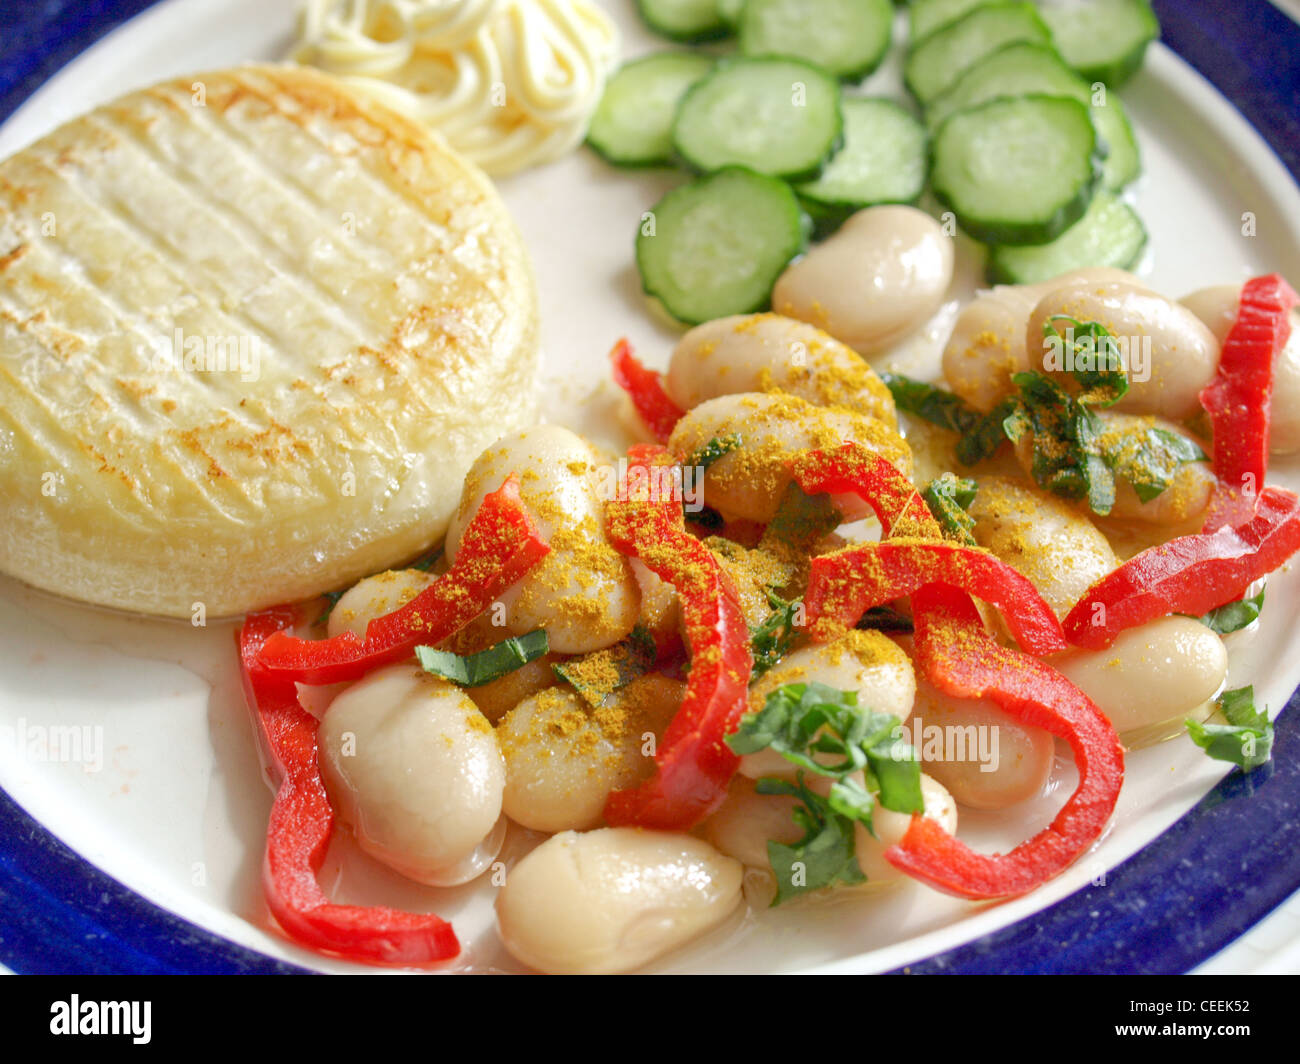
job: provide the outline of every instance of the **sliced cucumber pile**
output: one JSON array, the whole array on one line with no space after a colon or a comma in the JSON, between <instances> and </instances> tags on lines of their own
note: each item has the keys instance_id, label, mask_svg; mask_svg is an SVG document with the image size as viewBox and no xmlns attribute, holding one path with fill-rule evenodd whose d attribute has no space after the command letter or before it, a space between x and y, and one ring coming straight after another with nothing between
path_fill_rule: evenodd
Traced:
<instances>
[{"instance_id":1,"label":"sliced cucumber pile","mask_svg":"<svg viewBox=\"0 0 1300 1064\"><path fill-rule=\"evenodd\" d=\"M1159 36L1159 24L1148 0L1040 0L1040 11L1051 32L1054 43L1063 58L1089 82L1100 81L1113 88L1119 86L1141 66L1147 46Z\"/></svg>"},{"instance_id":2,"label":"sliced cucumber pile","mask_svg":"<svg viewBox=\"0 0 1300 1064\"><path fill-rule=\"evenodd\" d=\"M788 183L738 167L729 167L666 193L641 224L636 243L636 257L645 292L659 299L672 316L693 325L729 315L753 312L767 307L774 283L788 262L806 246L806 220Z\"/></svg>"},{"instance_id":3,"label":"sliced cucumber pile","mask_svg":"<svg viewBox=\"0 0 1300 1064\"><path fill-rule=\"evenodd\" d=\"M704 176L667 194L647 217L636 245L643 287L679 320L691 323L762 308L779 273L802 248L812 227L823 237L864 207L917 202L927 186L970 235L989 245L987 272L994 281L1031 282L1083 265L1131 266L1147 239L1140 218L1114 195L1141 174L1140 152L1124 106L1112 89L1134 71L1160 30L1148 0L867 0L635 0L648 26L675 41L704 42L734 37L734 53L664 52L628 62L611 77L588 130L588 144L613 165L629 167L681 166ZM903 69L905 86L924 111L924 122L896 101L862 96L852 88L882 63L904 5L910 34Z\"/></svg>"},{"instance_id":4,"label":"sliced cucumber pile","mask_svg":"<svg viewBox=\"0 0 1300 1064\"><path fill-rule=\"evenodd\" d=\"M1097 136L1087 106L1067 97L1029 95L995 99L951 115L934 134L932 188L940 202L952 209L963 229L982 242L1015 245L1042 244L1053 240L1084 215L1102 175Z\"/></svg>"},{"instance_id":5,"label":"sliced cucumber pile","mask_svg":"<svg viewBox=\"0 0 1300 1064\"><path fill-rule=\"evenodd\" d=\"M749 56L783 56L803 59L844 80L859 81L878 67L889 47L894 16L893 0L745 0L738 24L740 52Z\"/></svg>"},{"instance_id":6,"label":"sliced cucumber pile","mask_svg":"<svg viewBox=\"0 0 1300 1064\"><path fill-rule=\"evenodd\" d=\"M908 111L891 100L876 98L845 98L844 103L844 145L816 180L795 186L797 194L822 232L837 227L851 214L870 205L916 202L925 186L928 172L926 128Z\"/></svg>"},{"instance_id":7,"label":"sliced cucumber pile","mask_svg":"<svg viewBox=\"0 0 1300 1064\"><path fill-rule=\"evenodd\" d=\"M988 276L992 283L1024 284L1040 282L1084 266L1109 266L1125 269L1133 267L1141 256L1147 240L1147 233L1141 221L1131 207L1109 193L1104 192L1097 195L1082 219L1055 241L1039 246L1010 247L1004 246L989 249Z\"/></svg>"},{"instance_id":8,"label":"sliced cucumber pile","mask_svg":"<svg viewBox=\"0 0 1300 1064\"><path fill-rule=\"evenodd\" d=\"M653 31L669 39L686 43L707 41L723 37L731 32L731 26L720 11L719 0L637 0L638 8L643 19Z\"/></svg>"},{"instance_id":9,"label":"sliced cucumber pile","mask_svg":"<svg viewBox=\"0 0 1300 1064\"><path fill-rule=\"evenodd\" d=\"M672 132L677 153L695 171L710 172L732 164L793 181L814 179L841 144L843 121L838 81L821 69L802 61L779 58L749 58L721 62L713 71L690 88L681 101Z\"/></svg>"},{"instance_id":10,"label":"sliced cucumber pile","mask_svg":"<svg viewBox=\"0 0 1300 1064\"><path fill-rule=\"evenodd\" d=\"M993 98L1032 94L1068 96L1089 105L1094 123L1105 146L1106 160L1104 179L1107 189L1118 190L1138 176L1140 165L1137 143L1121 102L1116 94L1104 91L1096 93L1050 47L1030 42L1019 42L1002 48L981 60L962 74L955 84L934 100L926 111L927 122L933 130L951 114Z\"/></svg>"},{"instance_id":11,"label":"sliced cucumber pile","mask_svg":"<svg viewBox=\"0 0 1300 1064\"><path fill-rule=\"evenodd\" d=\"M912 0L909 9L909 28L910 38L913 43L919 42L934 31L955 21L976 7L983 6L998 0Z\"/></svg>"},{"instance_id":12,"label":"sliced cucumber pile","mask_svg":"<svg viewBox=\"0 0 1300 1064\"><path fill-rule=\"evenodd\" d=\"M589 126L587 142L610 163L622 166L670 165L674 160L672 127L680 101L688 89L712 69L713 59L695 52L663 52L626 63L610 78Z\"/></svg>"},{"instance_id":13,"label":"sliced cucumber pile","mask_svg":"<svg viewBox=\"0 0 1300 1064\"><path fill-rule=\"evenodd\" d=\"M1051 41L1050 32L1032 4L1024 2L984 4L913 45L904 67L904 80L912 94L926 106L956 81L962 72L998 48L1017 41L1032 41L1047 44Z\"/></svg>"}]
</instances>

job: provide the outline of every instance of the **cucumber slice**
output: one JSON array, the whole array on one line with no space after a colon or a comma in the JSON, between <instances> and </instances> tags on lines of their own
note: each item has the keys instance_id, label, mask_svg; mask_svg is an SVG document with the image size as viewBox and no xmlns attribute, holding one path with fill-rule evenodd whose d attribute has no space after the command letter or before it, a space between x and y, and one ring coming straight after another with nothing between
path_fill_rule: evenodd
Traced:
<instances>
[{"instance_id":1,"label":"cucumber slice","mask_svg":"<svg viewBox=\"0 0 1300 1064\"><path fill-rule=\"evenodd\" d=\"M1095 103L1091 105L1092 118L1107 152L1105 161L1103 183L1108 190L1119 191L1141 174L1141 158L1137 140L1123 105L1116 93L1107 91L1104 103Z\"/></svg>"},{"instance_id":2,"label":"cucumber slice","mask_svg":"<svg viewBox=\"0 0 1300 1064\"><path fill-rule=\"evenodd\" d=\"M729 167L668 192L652 209L650 218L642 224L636 243L636 257L644 291L660 300L671 315L686 323L695 324L721 317L757 311L768 306L772 287L788 262L806 246L807 224L792 189L782 181L738 167Z\"/></svg>"},{"instance_id":3,"label":"cucumber slice","mask_svg":"<svg viewBox=\"0 0 1300 1064\"><path fill-rule=\"evenodd\" d=\"M1140 67L1148 44L1159 36L1159 23L1147 0L1040 0L1041 15L1051 31L1054 43L1064 59L1090 81L1101 81L1112 87L1120 85Z\"/></svg>"},{"instance_id":4,"label":"cucumber slice","mask_svg":"<svg viewBox=\"0 0 1300 1064\"><path fill-rule=\"evenodd\" d=\"M609 162L623 166L670 165L674 160L672 126L680 100L691 86L709 72L714 61L706 55L684 52L662 52L624 64L609 80L589 126L587 142Z\"/></svg>"},{"instance_id":5,"label":"cucumber slice","mask_svg":"<svg viewBox=\"0 0 1300 1064\"><path fill-rule=\"evenodd\" d=\"M740 53L749 56L777 55L804 59L847 81L859 81L877 68L889 48L894 14L892 0L746 0L738 25Z\"/></svg>"},{"instance_id":6,"label":"cucumber slice","mask_svg":"<svg viewBox=\"0 0 1300 1064\"><path fill-rule=\"evenodd\" d=\"M996 0L912 0L909 9L909 42L914 46L934 31L956 20L975 8L986 5Z\"/></svg>"},{"instance_id":7,"label":"cucumber slice","mask_svg":"<svg viewBox=\"0 0 1300 1064\"><path fill-rule=\"evenodd\" d=\"M1054 241L1040 246L991 247L986 270L990 283L1027 284L1045 281L1072 270L1089 266L1111 266L1127 270L1136 264L1147 242L1146 228L1131 207L1110 193L1103 192L1098 194L1082 219Z\"/></svg>"},{"instance_id":8,"label":"cucumber slice","mask_svg":"<svg viewBox=\"0 0 1300 1064\"><path fill-rule=\"evenodd\" d=\"M1104 186L1117 191L1138 176L1141 167L1137 142L1121 102L1116 94L1107 91L1102 97L1103 102L1094 104L1092 87L1066 64L1051 47L1030 42L1019 42L1008 45L989 55L965 71L957 81L931 103L926 112L927 122L933 130L954 112L995 98L1029 94L1068 96L1090 105L1092 117L1105 148Z\"/></svg>"},{"instance_id":9,"label":"cucumber slice","mask_svg":"<svg viewBox=\"0 0 1300 1064\"><path fill-rule=\"evenodd\" d=\"M1082 216L1091 201L1101 174L1098 137L1087 107L1077 100L1065 97L1032 95L995 99L951 115L935 133L932 157L932 187L938 200L953 211L963 228L972 236L987 243L1022 245L1047 243L1061 234Z\"/></svg>"},{"instance_id":10,"label":"cucumber slice","mask_svg":"<svg viewBox=\"0 0 1300 1064\"><path fill-rule=\"evenodd\" d=\"M955 82L962 72L988 54L1009 43L1024 40L1050 43L1050 33L1032 4L1022 2L989 4L972 10L958 20L934 32L913 48L904 65L904 79L909 89L925 106Z\"/></svg>"},{"instance_id":11,"label":"cucumber slice","mask_svg":"<svg viewBox=\"0 0 1300 1064\"><path fill-rule=\"evenodd\" d=\"M841 143L843 123L839 82L819 68L798 60L778 58L742 58L722 63L685 93L673 127L674 145L679 155L696 171L713 171L732 164L793 181L812 180Z\"/></svg>"},{"instance_id":12,"label":"cucumber slice","mask_svg":"<svg viewBox=\"0 0 1300 1064\"><path fill-rule=\"evenodd\" d=\"M859 209L876 204L914 202L923 191L928 174L927 135L923 125L905 109L889 99L849 97L844 99L844 145L815 181L796 186L795 191L823 234L834 228Z\"/></svg>"},{"instance_id":13,"label":"cucumber slice","mask_svg":"<svg viewBox=\"0 0 1300 1064\"><path fill-rule=\"evenodd\" d=\"M672 40L687 43L714 40L728 35L732 28L719 10L719 0L637 0L637 6L643 20L651 30Z\"/></svg>"}]
</instances>

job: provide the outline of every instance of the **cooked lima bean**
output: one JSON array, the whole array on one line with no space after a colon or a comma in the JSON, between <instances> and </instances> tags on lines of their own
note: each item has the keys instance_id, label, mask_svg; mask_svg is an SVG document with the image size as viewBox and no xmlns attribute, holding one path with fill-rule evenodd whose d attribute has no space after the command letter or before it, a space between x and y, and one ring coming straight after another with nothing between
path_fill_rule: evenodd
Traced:
<instances>
[{"instance_id":1,"label":"cooked lima bean","mask_svg":"<svg viewBox=\"0 0 1300 1064\"><path fill-rule=\"evenodd\" d=\"M565 831L543 843L510 871L496 903L500 933L507 950L520 961L542 972L556 974L611 974L638 968L723 922L736 908L741 898L742 865L693 836L626 828L607 828L581 834Z\"/></svg>"},{"instance_id":2,"label":"cooked lima bean","mask_svg":"<svg viewBox=\"0 0 1300 1064\"><path fill-rule=\"evenodd\" d=\"M812 325L774 313L731 316L697 326L685 334L674 349L665 381L667 391L682 409L689 409L706 400L723 395L779 390L822 406L839 405L873 417L895 429L897 422L892 394L870 366L849 347Z\"/></svg>"},{"instance_id":3,"label":"cooked lima bean","mask_svg":"<svg viewBox=\"0 0 1300 1064\"><path fill-rule=\"evenodd\" d=\"M909 206L878 206L854 213L833 236L786 269L773 288L772 306L779 314L805 321L825 331L867 357L883 353L928 321L941 307L953 274L953 241L930 215Z\"/></svg>"},{"instance_id":4,"label":"cooked lima bean","mask_svg":"<svg viewBox=\"0 0 1300 1064\"><path fill-rule=\"evenodd\" d=\"M414 666L400 665L378 670L341 692L330 706L319 728L320 766L329 797L340 818L352 826L361 849L410 878L433 885L452 886L477 877L495 858L503 838L504 820L499 823L506 768L492 727L461 689Z\"/></svg>"},{"instance_id":5,"label":"cooked lima bean","mask_svg":"<svg viewBox=\"0 0 1300 1064\"><path fill-rule=\"evenodd\" d=\"M526 827L539 831L582 830L599 825L608 794L614 789L632 786L651 774L656 740L681 703L685 684L653 672L608 695L600 706L592 708L569 687L550 687L524 700L503 718L496 732L506 761L506 782L502 807L509 818Z\"/></svg>"},{"instance_id":6,"label":"cooked lima bean","mask_svg":"<svg viewBox=\"0 0 1300 1064\"><path fill-rule=\"evenodd\" d=\"M507 615L502 637L545 627L552 651L575 654L607 647L627 635L635 625L639 606L639 588L627 560L609 544L605 533L603 507L596 480L598 457L590 445L575 434L559 426L543 425L503 438L480 455L467 475L459 509L453 516L446 539L446 555L454 562L464 529L486 494L499 488L510 473L518 474L522 500L551 546L551 552L500 598Z\"/></svg>"},{"instance_id":7,"label":"cooked lima bean","mask_svg":"<svg viewBox=\"0 0 1300 1064\"><path fill-rule=\"evenodd\" d=\"M676 452L690 455L716 437L738 435L742 445L709 466L704 479L704 501L730 519L742 518L766 524L773 518L786 487L791 483L789 461L803 449L837 447L846 440L855 441L886 458L906 475L911 470L910 454L904 441L884 423L841 407L819 407L793 396L748 393L722 396L701 403L678 421L668 444ZM847 521L866 516L870 508L856 495L835 498Z\"/></svg>"},{"instance_id":8,"label":"cooked lima bean","mask_svg":"<svg viewBox=\"0 0 1300 1064\"><path fill-rule=\"evenodd\" d=\"M1226 678L1227 654L1222 639L1199 621L1189 617L1169 616L1121 633L1111 648L1099 651L1071 651L1053 658L1051 664L1084 691L1100 708L1121 735L1187 716L1216 694Z\"/></svg>"},{"instance_id":9,"label":"cooked lima bean","mask_svg":"<svg viewBox=\"0 0 1300 1064\"><path fill-rule=\"evenodd\" d=\"M367 625L373 620L405 605L431 584L435 578L423 570L409 569L383 572L364 578L342 595L331 611L327 623L327 633L331 638L349 630L360 639L364 638Z\"/></svg>"}]
</instances>

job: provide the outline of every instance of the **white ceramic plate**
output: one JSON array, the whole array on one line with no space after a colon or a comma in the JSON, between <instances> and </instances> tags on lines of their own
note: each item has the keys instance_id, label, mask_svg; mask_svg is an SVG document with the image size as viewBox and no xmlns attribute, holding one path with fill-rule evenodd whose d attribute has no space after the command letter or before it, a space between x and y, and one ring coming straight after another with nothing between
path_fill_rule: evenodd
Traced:
<instances>
[{"instance_id":1,"label":"white ceramic plate","mask_svg":"<svg viewBox=\"0 0 1300 1064\"><path fill-rule=\"evenodd\" d=\"M267 929L259 882L263 835L271 798L239 688L230 625L190 626L121 616L55 600L8 580L0 584L0 728L84 727L103 764L46 762L0 743L0 786L54 834L121 884L193 923L266 955L325 971L358 970L299 949ZM1172 52L1158 45L1123 94L1138 129L1146 170L1133 196L1152 237L1144 272L1152 286L1171 296L1273 270L1300 279L1300 193L1270 149L1232 107ZM1166 830L1226 773L1187 742L1179 740L1132 754L1119 807L1106 839L1070 872L1032 896L997 906L971 906L909 883L894 890L743 917L657 966L658 970L887 970L919 960L1011 924L1091 882ZM619 172L582 149L558 163L498 183L531 248L539 284L546 363L544 415L612 445L625 443L604 355L614 339L626 334L650 363L662 365L677 332L647 312L631 256L637 220L680 175ZM61 122L120 93L165 77L283 54L293 25L293 0L166 0L117 30L54 76L0 129L0 158ZM467 950L458 967L512 969L492 929L492 889L473 886L435 895L386 872L339 838L321 879L337 899L435 909L453 921ZM1271 579L1263 627L1234 640L1232 685L1252 682L1271 711L1280 708L1299 682L1297 573L1284 571ZM1053 792L1010 817L964 816L962 835L975 846L1004 849L1046 824L1073 782L1068 763L1055 775ZM957 305L973 292L980 265L963 245L951 302L932 324L885 362L915 373L930 370ZM662 47L636 20L630 0L605 0L623 33L627 57ZM866 91L900 95L897 46L891 62L867 82ZM1300 468L1278 466L1270 480L1300 488ZM1243 236L1244 213L1254 216L1254 236Z\"/></svg>"}]
</instances>

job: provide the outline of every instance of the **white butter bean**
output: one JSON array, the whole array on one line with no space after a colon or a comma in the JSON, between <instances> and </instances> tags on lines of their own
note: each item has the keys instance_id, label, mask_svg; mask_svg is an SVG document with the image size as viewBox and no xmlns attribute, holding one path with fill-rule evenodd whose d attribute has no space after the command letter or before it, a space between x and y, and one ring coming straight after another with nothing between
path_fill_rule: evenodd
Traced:
<instances>
[{"instance_id":1,"label":"white butter bean","mask_svg":"<svg viewBox=\"0 0 1300 1064\"><path fill-rule=\"evenodd\" d=\"M785 684L819 682L837 690L857 692L859 705L904 719L910 714L916 691L916 680L911 661L905 651L881 632L853 630L827 643L811 645L792 652L766 673L750 688L750 711L760 710L769 694ZM742 757L739 771L748 777L774 776L795 779L797 768L779 754L768 749Z\"/></svg>"},{"instance_id":2,"label":"white butter bean","mask_svg":"<svg viewBox=\"0 0 1300 1064\"><path fill-rule=\"evenodd\" d=\"M976 542L1027 577L1057 614L1062 618L1090 585L1114 569L1119 563L1108 541L1084 515L1066 501L1028 485L1000 477L980 478L977 494L969 510L976 522L973 532Z\"/></svg>"},{"instance_id":3,"label":"white butter bean","mask_svg":"<svg viewBox=\"0 0 1300 1064\"><path fill-rule=\"evenodd\" d=\"M743 869L739 862L718 853L704 841L687 835L610 827L583 834L563 831L538 847L510 871L496 904L501 937L510 954L529 966L551 974L612 974L638 968L720 924L738 907Z\"/></svg>"},{"instance_id":4,"label":"white butter bean","mask_svg":"<svg viewBox=\"0 0 1300 1064\"><path fill-rule=\"evenodd\" d=\"M607 697L600 707L591 708L570 687L550 687L522 701L503 718L496 732L507 764L503 808L512 821L539 831L583 830L600 824L608 794L614 789L632 786L651 774L656 740L681 703L686 685L659 674L647 674Z\"/></svg>"},{"instance_id":5,"label":"white butter bean","mask_svg":"<svg viewBox=\"0 0 1300 1064\"><path fill-rule=\"evenodd\" d=\"M434 578L430 573L415 569L387 571L364 578L343 594L331 611L327 623L327 633L331 638L349 630L359 638L364 638L366 629L370 621L404 606L432 583Z\"/></svg>"},{"instance_id":6,"label":"white butter bean","mask_svg":"<svg viewBox=\"0 0 1300 1064\"><path fill-rule=\"evenodd\" d=\"M855 213L830 239L815 247L807 256L786 269L773 288L772 305L778 313L812 323L869 358L886 351L934 316L943 301L953 274L953 241L933 218L921 211L907 206L878 206Z\"/></svg>"},{"instance_id":7,"label":"white butter bean","mask_svg":"<svg viewBox=\"0 0 1300 1064\"><path fill-rule=\"evenodd\" d=\"M958 803L976 809L999 810L1026 800L1039 793L1049 778L1054 762L1054 739L1047 731L1020 723L990 701L952 698L939 691L922 678L918 678L915 709L908 726L910 740L921 756L926 771L944 786Z\"/></svg>"},{"instance_id":8,"label":"white butter bean","mask_svg":"<svg viewBox=\"0 0 1300 1064\"><path fill-rule=\"evenodd\" d=\"M906 475L911 471L910 453L901 437L880 421L839 407L822 408L792 396L745 393L710 399L687 413L676 426L668 444L679 453L691 454L714 438L733 434L741 437L741 446L710 465L704 479L704 501L730 519L740 518L768 524L771 520L790 481L789 460L805 449L839 446L843 441L855 441L889 460ZM835 498L847 522L866 516L870 509L856 495Z\"/></svg>"},{"instance_id":9,"label":"white butter bean","mask_svg":"<svg viewBox=\"0 0 1300 1064\"><path fill-rule=\"evenodd\" d=\"M1284 347L1275 360L1270 430L1270 452L1274 454L1290 454L1300 451L1300 311L1293 309L1290 314L1291 332ZM1240 285L1222 285L1199 290L1180 301L1200 318L1222 344L1236 320L1241 290Z\"/></svg>"},{"instance_id":10,"label":"white butter bean","mask_svg":"<svg viewBox=\"0 0 1300 1064\"><path fill-rule=\"evenodd\" d=\"M1071 651L1053 658L1051 664L1084 691L1098 705L1121 735L1184 717L1215 695L1226 678L1227 656L1222 638L1198 621L1189 617L1171 616L1122 632L1110 648L1098 651Z\"/></svg>"},{"instance_id":11,"label":"white butter bean","mask_svg":"<svg viewBox=\"0 0 1300 1064\"><path fill-rule=\"evenodd\" d=\"M875 837L861 823L855 826L855 846L859 865L869 882L886 882L900 878L903 874L884 858L884 852L901 841L911 823L912 814L895 812L877 805L872 814ZM950 834L956 834L958 817L956 801L946 788L930 775L922 773L920 779L923 802L923 817L937 822Z\"/></svg>"},{"instance_id":12,"label":"white butter bean","mask_svg":"<svg viewBox=\"0 0 1300 1064\"><path fill-rule=\"evenodd\" d=\"M410 878L433 885L452 886L477 877L495 858L503 838L504 820L499 822L505 778L504 762L491 726L461 689L414 666L399 665L376 671L336 696L319 728L321 770L328 794L341 819L353 826L360 848Z\"/></svg>"},{"instance_id":13,"label":"white butter bean","mask_svg":"<svg viewBox=\"0 0 1300 1064\"><path fill-rule=\"evenodd\" d=\"M1213 334L1189 309L1158 294L1126 283L1080 283L1054 289L1041 299L1029 317L1025 345L1033 369L1057 368L1052 347L1044 341L1044 326L1054 315L1064 315L1082 322L1098 321L1117 339L1129 372L1129 392L1115 405L1116 410L1157 414L1177 421L1187 419L1200 411L1199 393L1215 375L1221 346ZM1057 322L1054 329L1063 334L1069 323Z\"/></svg>"},{"instance_id":14,"label":"white butter bean","mask_svg":"<svg viewBox=\"0 0 1300 1064\"><path fill-rule=\"evenodd\" d=\"M452 518L446 541L447 557L454 561L463 531L486 494L499 488L509 474L518 474L522 500L551 546L551 552L500 598L506 612L505 634L522 634L540 627L546 629L553 652L579 654L609 646L628 634L635 624L639 607L639 588L627 560L610 545L605 534L603 504L597 489L598 456L588 443L561 426L542 425L502 439L481 454L467 476L459 508Z\"/></svg>"},{"instance_id":15,"label":"white butter bean","mask_svg":"<svg viewBox=\"0 0 1300 1064\"><path fill-rule=\"evenodd\" d=\"M943 371L948 387L978 410L988 412L1005 396L1015 393L1011 375L1035 368L1026 347L1026 332L1029 318L1038 302L1051 291L1083 283L1091 284L1122 283L1141 287L1141 281L1127 271L1106 267L1091 267L1068 272L1046 282L1022 286L1001 285L980 293L960 312L943 352ZM1037 354L1041 346L1036 342L1031 351Z\"/></svg>"},{"instance_id":16,"label":"white butter bean","mask_svg":"<svg viewBox=\"0 0 1300 1064\"><path fill-rule=\"evenodd\" d=\"M868 364L854 351L825 332L805 322L771 313L733 316L712 321L693 328L682 337L673 352L666 378L666 389L681 408L690 409L704 401L723 395L779 390L821 406L842 406L878 419L893 428L897 425L895 406L889 390Z\"/></svg>"}]
</instances>

